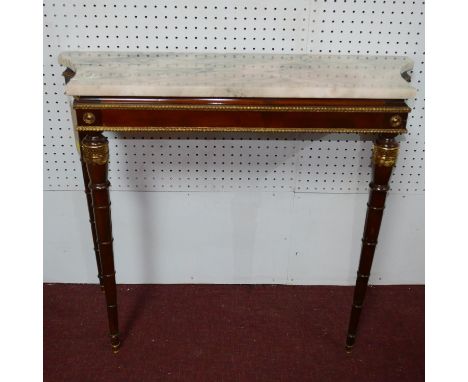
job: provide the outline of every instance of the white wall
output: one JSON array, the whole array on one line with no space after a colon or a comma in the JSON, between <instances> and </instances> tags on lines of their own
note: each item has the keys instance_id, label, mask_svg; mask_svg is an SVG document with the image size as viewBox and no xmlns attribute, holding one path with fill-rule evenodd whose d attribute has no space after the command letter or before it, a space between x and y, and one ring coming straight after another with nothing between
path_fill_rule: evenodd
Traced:
<instances>
[{"instance_id":1,"label":"white wall","mask_svg":"<svg viewBox=\"0 0 468 382\"><path fill-rule=\"evenodd\" d=\"M352 135L170 134L110 134L110 178L112 190L116 263L118 282L175 282L349 284L354 282L364 218L370 172L370 143ZM408 121L408 131L401 143L401 154L392 178L390 194L371 282L384 283L424 283L424 0L398 1L255 0L175 0L171 1L117 0L98 2L79 0L58 2L45 0L44 9L44 281L49 282L97 282L79 160L76 150L69 106L57 57L62 50L107 50L130 51L300 53L386 55L406 55L415 61L412 80L418 95L407 102L412 109Z\"/></svg>"},{"instance_id":2,"label":"white wall","mask_svg":"<svg viewBox=\"0 0 468 382\"><path fill-rule=\"evenodd\" d=\"M285 192L274 193L252 192L193 192L111 192L117 282L125 283L260 283L353 285L357 268L367 196L363 194L316 194ZM96 268L84 192L44 192L44 249L44 279L48 282L96 282ZM374 284L424 284L424 210L424 197L420 195L403 196L394 194L389 196L371 280Z\"/></svg>"}]
</instances>

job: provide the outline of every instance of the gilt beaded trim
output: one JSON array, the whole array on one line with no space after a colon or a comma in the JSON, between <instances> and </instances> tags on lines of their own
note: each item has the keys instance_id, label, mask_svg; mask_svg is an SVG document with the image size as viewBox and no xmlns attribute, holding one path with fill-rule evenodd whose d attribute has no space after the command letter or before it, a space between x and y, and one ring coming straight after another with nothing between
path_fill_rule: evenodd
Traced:
<instances>
[{"instance_id":1,"label":"gilt beaded trim","mask_svg":"<svg viewBox=\"0 0 468 382\"><path fill-rule=\"evenodd\" d=\"M404 128L396 129L370 129L348 128L335 129L317 128L278 128L256 127L160 127L154 126L142 127L120 126L89 126L79 125L77 127L77 131L98 131L121 132L244 132L267 133L348 133L371 134L381 133L394 134L400 134L405 133L408 131Z\"/></svg>"},{"instance_id":2,"label":"gilt beaded trim","mask_svg":"<svg viewBox=\"0 0 468 382\"><path fill-rule=\"evenodd\" d=\"M406 106L401 106L397 107L389 106L374 107L368 106L282 106L264 106L242 105L191 105L169 104L129 104L95 103L74 103L74 109L99 109L103 110L107 109L130 110L187 110L210 111L257 111L280 112L333 112L356 113L408 113L412 110Z\"/></svg>"}]
</instances>

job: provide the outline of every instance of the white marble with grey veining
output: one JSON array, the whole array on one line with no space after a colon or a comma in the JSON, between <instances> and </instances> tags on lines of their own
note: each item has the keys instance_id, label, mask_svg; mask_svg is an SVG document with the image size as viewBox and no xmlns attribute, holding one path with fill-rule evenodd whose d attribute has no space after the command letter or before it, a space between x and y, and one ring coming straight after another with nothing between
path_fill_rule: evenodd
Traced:
<instances>
[{"instance_id":1,"label":"white marble with grey veining","mask_svg":"<svg viewBox=\"0 0 468 382\"><path fill-rule=\"evenodd\" d=\"M238 54L143 52L102 52L62 52L59 57L59 63L77 72L66 87L66 94L74 96L135 96L168 97L258 97L281 98L357 98L404 99L414 97L417 91L400 75L412 69L413 63L409 58L392 56L371 56L292 54Z\"/></svg>"}]
</instances>

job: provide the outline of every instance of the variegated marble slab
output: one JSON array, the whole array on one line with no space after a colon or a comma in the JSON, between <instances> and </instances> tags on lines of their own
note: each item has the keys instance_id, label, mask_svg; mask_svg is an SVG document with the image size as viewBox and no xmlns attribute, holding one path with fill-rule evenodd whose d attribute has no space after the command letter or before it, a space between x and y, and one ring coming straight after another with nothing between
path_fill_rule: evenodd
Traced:
<instances>
[{"instance_id":1,"label":"variegated marble slab","mask_svg":"<svg viewBox=\"0 0 468 382\"><path fill-rule=\"evenodd\" d=\"M59 55L59 63L77 72L66 87L66 94L76 96L119 96L164 97L211 97L220 98L243 97L280 98L361 98L384 99L404 99L414 97L417 91L401 76L412 69L413 63L409 58L392 56L301 55L263 54L225 54L118 52L65 52Z\"/></svg>"}]
</instances>

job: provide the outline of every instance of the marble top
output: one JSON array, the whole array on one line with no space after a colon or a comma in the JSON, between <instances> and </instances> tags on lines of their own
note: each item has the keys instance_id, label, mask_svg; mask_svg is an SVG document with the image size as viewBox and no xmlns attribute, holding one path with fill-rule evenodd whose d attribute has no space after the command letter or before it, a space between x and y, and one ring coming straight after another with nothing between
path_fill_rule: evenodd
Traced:
<instances>
[{"instance_id":1,"label":"marble top","mask_svg":"<svg viewBox=\"0 0 468 382\"><path fill-rule=\"evenodd\" d=\"M415 89L402 77L402 73L411 70L413 66L412 60L404 57L389 56L316 55L306 54L214 54L151 52L104 52L62 52L59 57L59 63L77 72L66 86L66 94L76 96L206 97L225 98L236 97L289 98L355 98L404 99L413 97L416 93Z\"/></svg>"}]
</instances>

